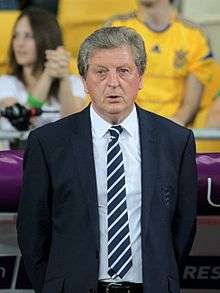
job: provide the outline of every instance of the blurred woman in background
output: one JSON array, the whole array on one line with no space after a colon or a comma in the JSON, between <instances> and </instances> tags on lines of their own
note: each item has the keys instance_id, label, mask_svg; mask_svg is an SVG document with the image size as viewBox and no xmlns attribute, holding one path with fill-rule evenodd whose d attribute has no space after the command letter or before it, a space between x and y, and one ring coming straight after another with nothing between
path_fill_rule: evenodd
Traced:
<instances>
[{"instance_id":1,"label":"blurred woman in background","mask_svg":"<svg viewBox=\"0 0 220 293\"><path fill-rule=\"evenodd\" d=\"M44 113L39 117L33 119L33 126L36 127L59 118L80 110L83 108L85 95L83 85L78 76L69 75L70 53L63 48L62 34L58 23L54 15L44 10L35 7L31 7L22 11L15 24L11 41L9 53L9 58L11 71L9 75L4 75L0 77L0 108L4 108L18 103L29 108L40 108L44 111L51 111L60 113ZM12 129L11 125L5 118L1 118L0 124L0 129Z\"/></svg>"}]
</instances>

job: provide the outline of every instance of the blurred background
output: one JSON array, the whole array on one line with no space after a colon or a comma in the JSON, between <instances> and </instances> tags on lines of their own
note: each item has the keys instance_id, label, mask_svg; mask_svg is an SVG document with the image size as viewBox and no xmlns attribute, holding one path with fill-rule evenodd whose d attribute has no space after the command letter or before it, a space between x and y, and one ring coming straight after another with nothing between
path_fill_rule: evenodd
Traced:
<instances>
[{"instance_id":1,"label":"blurred background","mask_svg":"<svg viewBox=\"0 0 220 293\"><path fill-rule=\"evenodd\" d=\"M199 195L200 202L198 220L198 229L196 241L184 276L183 293L220 293L220 182L220 97L220 0L174 0L174 5L177 11L185 18L201 26L206 31L214 56L212 75L209 83L205 86L201 101L205 106L205 115L190 126L195 134L197 146L198 162L202 166L199 170L201 189ZM70 51L69 73L77 78L78 74L76 63L77 52L81 43L87 35L104 24L111 16L128 13L137 9L137 0L28 0L12 0L0 0L0 77L9 74L10 70L8 53L14 25L21 11L30 6L43 8L53 14L59 22L63 36L65 50ZM31 292L30 285L26 276L17 245L15 225L16 219L16 212L20 191L20 184L22 172L22 153L29 131L35 126L30 123L21 128L15 127L9 130L4 129L0 121L0 172L0 292L6 293L19 292ZM8 108L8 113L21 119L23 114L24 121L31 118L30 108ZM207 117L210 112L217 117L216 123L211 126L207 124ZM5 117L5 108L0 108L1 115ZM11 148L16 152L10 153Z\"/></svg>"}]
</instances>

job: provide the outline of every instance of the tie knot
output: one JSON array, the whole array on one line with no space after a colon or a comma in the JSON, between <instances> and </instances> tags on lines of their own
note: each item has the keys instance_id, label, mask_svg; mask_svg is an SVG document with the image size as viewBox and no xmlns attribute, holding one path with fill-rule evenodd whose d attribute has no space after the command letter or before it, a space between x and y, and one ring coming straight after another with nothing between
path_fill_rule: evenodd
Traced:
<instances>
[{"instance_id":1,"label":"tie knot","mask_svg":"<svg viewBox=\"0 0 220 293\"><path fill-rule=\"evenodd\" d=\"M109 130L110 134L113 139L118 139L120 134L122 133L123 129L121 125L117 125L115 126L111 126L111 128Z\"/></svg>"}]
</instances>

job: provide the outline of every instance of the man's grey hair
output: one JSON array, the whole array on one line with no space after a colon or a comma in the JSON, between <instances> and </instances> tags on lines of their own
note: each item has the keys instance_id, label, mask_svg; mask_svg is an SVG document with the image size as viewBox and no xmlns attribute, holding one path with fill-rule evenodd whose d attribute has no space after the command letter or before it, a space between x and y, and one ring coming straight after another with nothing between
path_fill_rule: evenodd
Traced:
<instances>
[{"instance_id":1,"label":"man's grey hair","mask_svg":"<svg viewBox=\"0 0 220 293\"><path fill-rule=\"evenodd\" d=\"M80 75L84 78L86 78L87 73L89 66L89 59L96 50L102 49L106 49L119 48L125 46L129 46L132 51L135 63L138 69L140 75L143 75L146 67L146 54L144 42L141 36L134 29L126 27L104 27L97 30L87 37L81 45L79 50L78 57L78 68Z\"/></svg>"}]
</instances>

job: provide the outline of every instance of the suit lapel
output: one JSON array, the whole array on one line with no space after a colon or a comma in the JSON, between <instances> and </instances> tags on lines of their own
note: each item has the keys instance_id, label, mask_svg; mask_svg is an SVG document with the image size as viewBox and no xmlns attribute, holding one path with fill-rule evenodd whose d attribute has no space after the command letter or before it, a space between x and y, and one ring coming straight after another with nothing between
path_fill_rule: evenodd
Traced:
<instances>
[{"instance_id":1,"label":"suit lapel","mask_svg":"<svg viewBox=\"0 0 220 293\"><path fill-rule=\"evenodd\" d=\"M91 224L96 238L97 244L98 249L99 247L99 224L98 207L97 192L96 177L94 159L92 138L90 117L89 106L85 110L80 113L76 122L74 125L74 130L71 139L73 146L75 158L78 166L79 174L81 185L87 200Z\"/></svg>"},{"instance_id":2,"label":"suit lapel","mask_svg":"<svg viewBox=\"0 0 220 293\"><path fill-rule=\"evenodd\" d=\"M148 231L150 211L151 207L151 202L154 192L156 180L157 173L158 159L158 150L157 152L158 145L156 133L156 129L151 116L150 113L142 111L141 109L137 108L138 110L139 123L140 135L141 159L142 185L142 210L141 219L142 237L143 241L146 237Z\"/></svg>"}]
</instances>

